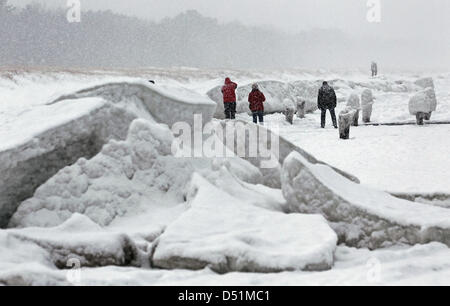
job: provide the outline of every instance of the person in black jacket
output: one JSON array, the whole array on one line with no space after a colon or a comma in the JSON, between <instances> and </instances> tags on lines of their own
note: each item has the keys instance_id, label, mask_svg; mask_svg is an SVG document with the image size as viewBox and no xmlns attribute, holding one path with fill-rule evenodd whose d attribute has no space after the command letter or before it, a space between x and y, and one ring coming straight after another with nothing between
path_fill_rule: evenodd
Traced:
<instances>
[{"instance_id":1,"label":"person in black jacket","mask_svg":"<svg viewBox=\"0 0 450 306\"><path fill-rule=\"evenodd\" d=\"M334 127L337 128L337 121L335 111L337 104L337 99L336 94L334 90L327 82L323 82L323 86L320 89L318 95L318 107L321 111L321 127L325 129L326 119L326 114L327 108L331 115Z\"/></svg>"}]
</instances>

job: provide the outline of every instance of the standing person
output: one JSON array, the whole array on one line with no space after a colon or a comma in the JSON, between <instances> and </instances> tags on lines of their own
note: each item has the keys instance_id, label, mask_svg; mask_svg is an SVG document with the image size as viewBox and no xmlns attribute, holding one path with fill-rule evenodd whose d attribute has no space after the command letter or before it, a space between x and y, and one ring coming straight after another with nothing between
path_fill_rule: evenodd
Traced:
<instances>
[{"instance_id":1,"label":"standing person","mask_svg":"<svg viewBox=\"0 0 450 306\"><path fill-rule=\"evenodd\" d=\"M378 76L377 75L378 71L378 67L376 62L372 62L371 68L372 72L372 77Z\"/></svg>"},{"instance_id":2,"label":"standing person","mask_svg":"<svg viewBox=\"0 0 450 306\"><path fill-rule=\"evenodd\" d=\"M259 123L262 124L264 123L264 103L266 99L264 95L259 89L258 85L257 84L253 84L252 86L252 90L248 97L249 107L252 112L253 117L253 121L256 125L257 124L259 118Z\"/></svg>"},{"instance_id":3,"label":"standing person","mask_svg":"<svg viewBox=\"0 0 450 306\"><path fill-rule=\"evenodd\" d=\"M336 94L333 88L325 81L319 91L318 96L318 107L321 111L321 127L325 129L326 119L326 114L327 108L332 116L333 125L337 130L337 122L336 118L335 109L337 105L337 99Z\"/></svg>"},{"instance_id":4,"label":"standing person","mask_svg":"<svg viewBox=\"0 0 450 306\"><path fill-rule=\"evenodd\" d=\"M223 99L225 112L225 118L228 119L235 119L236 107L236 92L235 92L238 86L236 83L232 82L230 78L226 78L224 86L222 88Z\"/></svg>"}]
</instances>

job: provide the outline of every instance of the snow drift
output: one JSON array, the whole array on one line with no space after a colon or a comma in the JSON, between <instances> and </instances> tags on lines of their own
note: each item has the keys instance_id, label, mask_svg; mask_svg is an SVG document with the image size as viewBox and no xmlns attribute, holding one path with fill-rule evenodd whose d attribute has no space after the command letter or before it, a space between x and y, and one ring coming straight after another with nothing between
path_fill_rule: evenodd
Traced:
<instances>
[{"instance_id":1,"label":"snow drift","mask_svg":"<svg viewBox=\"0 0 450 306\"><path fill-rule=\"evenodd\" d=\"M450 245L450 211L447 209L401 200L381 191L373 190L349 181L325 165L313 165L298 153L292 153L283 164L282 175L283 193L288 202L291 211L303 213L319 213L326 217L339 237L339 241L350 246L363 247L374 249L401 243L412 244L423 244L434 241Z\"/></svg>"}]
</instances>

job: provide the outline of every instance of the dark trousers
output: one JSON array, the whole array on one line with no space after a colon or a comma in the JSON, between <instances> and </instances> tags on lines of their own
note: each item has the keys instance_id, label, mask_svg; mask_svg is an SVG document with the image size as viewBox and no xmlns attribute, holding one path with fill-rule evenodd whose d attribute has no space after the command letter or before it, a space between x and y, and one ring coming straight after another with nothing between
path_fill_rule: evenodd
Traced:
<instances>
[{"instance_id":1,"label":"dark trousers","mask_svg":"<svg viewBox=\"0 0 450 306\"><path fill-rule=\"evenodd\" d=\"M253 117L253 121L256 125L258 122L258 118L259 120L259 122L262 123L264 122L264 112L262 111L255 111L253 112L252 113Z\"/></svg>"},{"instance_id":2,"label":"dark trousers","mask_svg":"<svg viewBox=\"0 0 450 306\"><path fill-rule=\"evenodd\" d=\"M327 109L321 109L321 127L324 128L326 124L326 113ZM333 126L336 127L337 127L337 121L336 117L335 110L334 108L330 109L329 110L333 122Z\"/></svg>"},{"instance_id":3,"label":"dark trousers","mask_svg":"<svg viewBox=\"0 0 450 306\"><path fill-rule=\"evenodd\" d=\"M225 118L228 119L235 119L236 109L236 102L231 102L233 103L224 103L225 114Z\"/></svg>"}]
</instances>

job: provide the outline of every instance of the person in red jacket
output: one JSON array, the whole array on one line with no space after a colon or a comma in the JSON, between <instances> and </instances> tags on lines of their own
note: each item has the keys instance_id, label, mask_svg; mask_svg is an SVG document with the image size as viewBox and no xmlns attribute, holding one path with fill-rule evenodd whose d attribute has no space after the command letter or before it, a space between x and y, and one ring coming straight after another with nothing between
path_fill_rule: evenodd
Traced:
<instances>
[{"instance_id":1,"label":"person in red jacket","mask_svg":"<svg viewBox=\"0 0 450 306\"><path fill-rule=\"evenodd\" d=\"M264 120L264 103L266 99L264 95L259 89L258 85L253 83L252 87L252 91L249 95L248 101L250 102L249 107L252 112L253 117L253 121L256 125L258 122L258 118L260 124L263 124Z\"/></svg>"},{"instance_id":2,"label":"person in red jacket","mask_svg":"<svg viewBox=\"0 0 450 306\"><path fill-rule=\"evenodd\" d=\"M223 99L226 119L235 119L236 109L236 92L235 92L238 86L236 83L232 82L230 78L226 78L225 83L225 84L222 88Z\"/></svg>"}]
</instances>

